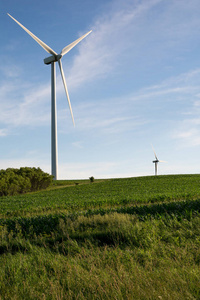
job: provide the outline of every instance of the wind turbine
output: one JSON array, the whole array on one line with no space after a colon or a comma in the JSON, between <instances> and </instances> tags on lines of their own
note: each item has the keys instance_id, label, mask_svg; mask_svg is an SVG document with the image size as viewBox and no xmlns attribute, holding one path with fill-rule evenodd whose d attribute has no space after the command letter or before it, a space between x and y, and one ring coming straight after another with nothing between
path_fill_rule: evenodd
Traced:
<instances>
[{"instance_id":1,"label":"wind turbine","mask_svg":"<svg viewBox=\"0 0 200 300\"><path fill-rule=\"evenodd\" d=\"M157 169L158 162L167 162L165 161L159 160L157 156L153 147L152 145L152 148L155 156L155 160L151 161L154 163L155 163L155 176L157 175L157 171L158 167Z\"/></svg>"},{"instance_id":2,"label":"wind turbine","mask_svg":"<svg viewBox=\"0 0 200 300\"><path fill-rule=\"evenodd\" d=\"M55 75L56 75L55 63L58 62L63 83L66 94L67 97L73 123L75 127L75 124L72 110L68 91L65 78L63 69L61 61L61 58L89 34L93 31L92 30L88 32L70 44L63 48L60 54L58 54L46 44L37 37L24 26L13 17L9 14L7 15L10 17L30 35L43 49L47 52L52 55L44 59L44 63L48 65L49 64L51 64L51 172L54 177L54 179L57 179L57 166L58 162L57 153L57 124L56 101L56 79Z\"/></svg>"}]
</instances>

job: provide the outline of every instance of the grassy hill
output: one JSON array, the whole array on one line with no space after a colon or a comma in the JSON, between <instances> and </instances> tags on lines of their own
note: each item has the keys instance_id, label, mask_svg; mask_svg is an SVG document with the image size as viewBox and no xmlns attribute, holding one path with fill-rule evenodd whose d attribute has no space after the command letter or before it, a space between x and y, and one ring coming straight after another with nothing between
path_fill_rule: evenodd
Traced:
<instances>
[{"instance_id":1,"label":"grassy hill","mask_svg":"<svg viewBox=\"0 0 200 300\"><path fill-rule=\"evenodd\" d=\"M169 176L153 176L121 179L97 180L91 184L89 180L81 181L56 181L51 189L45 191L16 196L0 198L0 299L200 299L199 277L200 279L200 175L171 175Z\"/></svg>"}]
</instances>

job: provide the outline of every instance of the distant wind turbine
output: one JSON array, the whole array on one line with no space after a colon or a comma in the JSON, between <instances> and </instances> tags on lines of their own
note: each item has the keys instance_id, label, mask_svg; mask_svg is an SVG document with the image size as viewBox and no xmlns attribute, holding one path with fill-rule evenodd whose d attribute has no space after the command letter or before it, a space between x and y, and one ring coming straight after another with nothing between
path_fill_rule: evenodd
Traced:
<instances>
[{"instance_id":1,"label":"distant wind turbine","mask_svg":"<svg viewBox=\"0 0 200 300\"><path fill-rule=\"evenodd\" d=\"M49 64L51 64L51 170L52 174L54 177L54 179L57 179L57 160L58 162L57 155L57 124L56 101L56 83L55 72L56 74L55 66L55 62L58 62L63 83L66 94L67 97L73 123L75 127L75 124L72 110L68 91L65 78L63 69L61 61L61 58L67 53L82 40L89 34L93 31L92 30L82 36L70 44L63 48L60 54L58 54L42 41L32 33L25 27L13 17L9 14L8 14L11 18L29 34L33 39L51 55L50 57L44 59L44 63L48 65Z\"/></svg>"},{"instance_id":2,"label":"distant wind turbine","mask_svg":"<svg viewBox=\"0 0 200 300\"><path fill-rule=\"evenodd\" d=\"M155 160L154 160L151 162L155 163L155 177L157 174L158 166L157 168L158 162L167 162L165 161L159 160L157 156L153 147L152 145L152 148L155 156Z\"/></svg>"}]
</instances>

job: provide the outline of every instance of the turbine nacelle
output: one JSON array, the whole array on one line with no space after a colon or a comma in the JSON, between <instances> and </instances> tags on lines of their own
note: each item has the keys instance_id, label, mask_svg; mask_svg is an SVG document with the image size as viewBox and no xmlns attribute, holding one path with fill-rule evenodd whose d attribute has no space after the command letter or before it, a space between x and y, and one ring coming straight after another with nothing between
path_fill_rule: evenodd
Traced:
<instances>
[{"instance_id":1,"label":"turbine nacelle","mask_svg":"<svg viewBox=\"0 0 200 300\"><path fill-rule=\"evenodd\" d=\"M53 63L51 62L56 62L60 60L62 57L62 55L60 54L56 55L57 56L53 55L44 59L44 64L48 65L49 64Z\"/></svg>"}]
</instances>

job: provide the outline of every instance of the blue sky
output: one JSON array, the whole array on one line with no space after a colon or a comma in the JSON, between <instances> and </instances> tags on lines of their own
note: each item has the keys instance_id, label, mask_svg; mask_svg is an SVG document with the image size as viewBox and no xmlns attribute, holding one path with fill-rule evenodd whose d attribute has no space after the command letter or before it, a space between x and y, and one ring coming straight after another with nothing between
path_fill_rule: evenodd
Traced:
<instances>
[{"instance_id":1,"label":"blue sky","mask_svg":"<svg viewBox=\"0 0 200 300\"><path fill-rule=\"evenodd\" d=\"M136 0L113 0L109 1L69 0L46 1L8 0L0 2L0 27L1 31L0 50L1 55L0 76L0 168L27 166L41 167L45 171L50 173L50 66L45 65L42 60L49 55L6 14L9 13L58 53L67 45L88 31L93 30L90 35L63 57L62 62L68 87L76 125L74 129L59 71L57 66L58 151L58 179L77 179L92 176L96 178L109 178L154 175L152 144L159 159L167 161L158 165L158 174L200 173L200 167L200 20L199 16L200 0Z\"/></svg>"}]
</instances>

